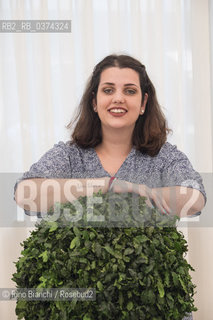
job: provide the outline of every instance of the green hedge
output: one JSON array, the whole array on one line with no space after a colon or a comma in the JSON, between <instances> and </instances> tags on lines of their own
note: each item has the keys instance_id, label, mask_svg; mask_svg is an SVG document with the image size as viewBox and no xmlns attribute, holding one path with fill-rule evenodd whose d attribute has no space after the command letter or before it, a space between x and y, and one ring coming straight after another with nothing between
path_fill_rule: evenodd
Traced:
<instances>
[{"instance_id":1,"label":"green hedge","mask_svg":"<svg viewBox=\"0 0 213 320\"><path fill-rule=\"evenodd\" d=\"M39 319L58 320L67 319L86 320L123 319L170 320L181 319L189 312L196 311L193 298L195 287L191 281L189 271L193 270L184 257L187 251L187 243L182 234L176 230L177 217L163 215L155 209L146 208L145 198L130 194L121 194L109 193L102 195L100 191L96 196L102 197L102 204L94 204L94 215L104 215L105 222L88 222L88 212L86 208L91 207L86 196L78 199L83 209L82 219L75 222L68 222L68 217L76 216L76 205L69 203L57 206L60 210L60 217L55 221L42 220L31 234L29 238L24 241L21 256L16 263L17 272L12 277L18 288L96 288L96 301L32 301L18 300L16 308L17 319L34 320ZM122 219L115 224L111 216L119 218L123 214ZM137 218L131 214L138 209ZM51 211L48 218L52 217L53 211ZM138 217L142 218L139 224Z\"/></svg>"}]
</instances>

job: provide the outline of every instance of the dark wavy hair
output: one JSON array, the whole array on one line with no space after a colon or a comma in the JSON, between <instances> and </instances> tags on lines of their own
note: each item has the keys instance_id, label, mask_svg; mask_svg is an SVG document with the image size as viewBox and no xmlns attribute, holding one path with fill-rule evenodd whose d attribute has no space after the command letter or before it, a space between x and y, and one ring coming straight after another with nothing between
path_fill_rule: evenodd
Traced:
<instances>
[{"instance_id":1,"label":"dark wavy hair","mask_svg":"<svg viewBox=\"0 0 213 320\"><path fill-rule=\"evenodd\" d=\"M155 156L166 141L167 135L171 130L167 127L167 123L165 117L157 100L155 88L148 76L144 65L134 58L128 55L117 55L113 54L106 57L96 65L90 78L89 79L80 103L77 116L67 125L68 129L75 127L71 135L71 144L75 143L83 148L95 147L102 142L101 122L98 115L93 108L93 99L96 99L101 73L106 69L111 67L130 68L136 71L139 75L141 91L142 91L142 103L146 92L148 95L148 100L146 106L145 113L139 116L136 122L132 137L132 145L138 150L151 156Z\"/></svg>"}]
</instances>

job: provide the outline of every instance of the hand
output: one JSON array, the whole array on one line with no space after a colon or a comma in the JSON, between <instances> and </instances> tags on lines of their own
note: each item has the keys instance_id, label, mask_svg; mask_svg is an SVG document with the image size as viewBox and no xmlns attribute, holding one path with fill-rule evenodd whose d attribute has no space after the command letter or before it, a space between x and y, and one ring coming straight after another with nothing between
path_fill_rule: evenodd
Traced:
<instances>
[{"instance_id":1,"label":"hand","mask_svg":"<svg viewBox=\"0 0 213 320\"><path fill-rule=\"evenodd\" d=\"M116 193L127 193L127 192L139 194L141 196L145 197L147 206L153 208L153 206L149 198L151 188L150 190L146 185L142 185L136 184L123 180L117 179L118 178L114 179L111 185L110 190L111 190Z\"/></svg>"},{"instance_id":2,"label":"hand","mask_svg":"<svg viewBox=\"0 0 213 320\"><path fill-rule=\"evenodd\" d=\"M136 192L142 196L143 196L147 198L146 202L149 207L153 208L155 207L164 214L170 214L171 212L171 211L164 198L162 192L161 194L161 189L152 189L147 186L143 184L138 184L140 185L133 184L133 190L134 192L134 187L137 186L139 192Z\"/></svg>"},{"instance_id":3,"label":"hand","mask_svg":"<svg viewBox=\"0 0 213 320\"><path fill-rule=\"evenodd\" d=\"M149 190L149 196L153 205L157 207L163 214L171 214L171 209L168 205L163 195L162 189L160 188L155 189L155 188L152 189L148 188Z\"/></svg>"},{"instance_id":4,"label":"hand","mask_svg":"<svg viewBox=\"0 0 213 320\"><path fill-rule=\"evenodd\" d=\"M155 206L164 214L167 213L171 213L171 211L164 198L160 191L162 189L152 189L147 186L143 184L136 184L123 180L117 179L113 180L111 191L119 193L132 192L139 194L141 196L146 197L146 205L152 208Z\"/></svg>"},{"instance_id":5,"label":"hand","mask_svg":"<svg viewBox=\"0 0 213 320\"><path fill-rule=\"evenodd\" d=\"M99 192L97 191L101 190L103 194L107 192L108 190L109 183L110 179L109 177L103 177L99 178L91 178L87 179L86 184L87 192L87 196L91 196L93 193L94 192Z\"/></svg>"}]
</instances>

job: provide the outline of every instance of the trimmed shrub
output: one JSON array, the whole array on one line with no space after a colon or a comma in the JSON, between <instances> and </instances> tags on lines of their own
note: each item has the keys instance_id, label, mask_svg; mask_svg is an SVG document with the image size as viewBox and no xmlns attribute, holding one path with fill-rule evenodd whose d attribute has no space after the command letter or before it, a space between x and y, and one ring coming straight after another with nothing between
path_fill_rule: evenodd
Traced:
<instances>
[{"instance_id":1,"label":"trimmed shrub","mask_svg":"<svg viewBox=\"0 0 213 320\"><path fill-rule=\"evenodd\" d=\"M102 203L94 205L93 213L97 217L92 220L92 198L81 197L74 203L58 204L57 208L59 215L58 219L53 219L53 209L49 212L48 219L43 219L32 232L29 238L24 241L21 256L16 263L17 272L13 274L13 280L19 288L94 288L96 292L96 301L79 301L75 299L71 301L28 301L17 299L16 312L18 319L32 320L41 319L55 320L70 319L97 320L114 319L179 320L192 311L196 311L194 304L194 288L189 271L193 269L184 257L187 251L187 243L182 234L176 230L177 216L162 215L157 209L146 208L145 198L130 193L124 194L108 193L103 195L99 192L93 196L102 197Z\"/></svg>"}]
</instances>

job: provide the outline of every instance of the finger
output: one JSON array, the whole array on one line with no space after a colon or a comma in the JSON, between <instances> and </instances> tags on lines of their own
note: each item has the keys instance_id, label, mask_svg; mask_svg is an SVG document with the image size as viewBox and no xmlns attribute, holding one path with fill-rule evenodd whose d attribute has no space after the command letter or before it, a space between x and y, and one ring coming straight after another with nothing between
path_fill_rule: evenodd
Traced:
<instances>
[{"instance_id":1,"label":"finger","mask_svg":"<svg viewBox=\"0 0 213 320\"><path fill-rule=\"evenodd\" d=\"M155 194L153 196L152 194L152 199L155 204L155 205L158 209L159 211L160 209L161 213L166 214L170 213L165 209L169 209L170 208L165 208L162 202L162 199L157 196L159 195Z\"/></svg>"},{"instance_id":2,"label":"finger","mask_svg":"<svg viewBox=\"0 0 213 320\"><path fill-rule=\"evenodd\" d=\"M165 200L162 193L158 191L155 190L157 189L152 189L151 192L151 197L159 210L164 214L171 214L172 211L171 210L169 206Z\"/></svg>"},{"instance_id":3,"label":"finger","mask_svg":"<svg viewBox=\"0 0 213 320\"><path fill-rule=\"evenodd\" d=\"M163 207L169 215L170 213L171 215L172 211L171 209L164 199L163 198L163 204L162 202Z\"/></svg>"},{"instance_id":4,"label":"finger","mask_svg":"<svg viewBox=\"0 0 213 320\"><path fill-rule=\"evenodd\" d=\"M147 198L146 201L145 201L147 206L153 209L154 207L154 206L151 200L147 197L145 198Z\"/></svg>"}]
</instances>

